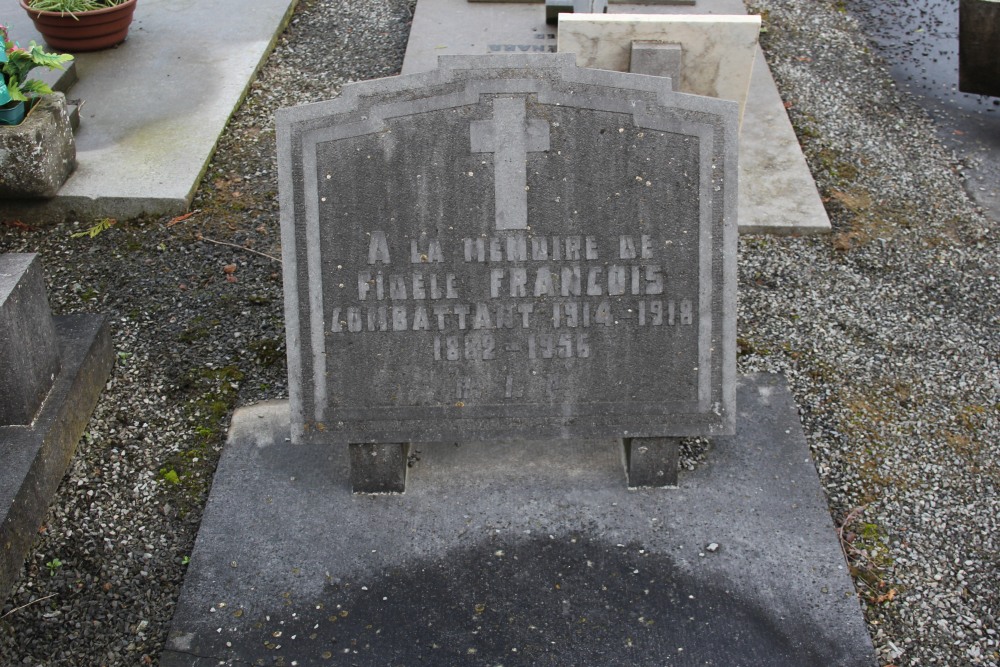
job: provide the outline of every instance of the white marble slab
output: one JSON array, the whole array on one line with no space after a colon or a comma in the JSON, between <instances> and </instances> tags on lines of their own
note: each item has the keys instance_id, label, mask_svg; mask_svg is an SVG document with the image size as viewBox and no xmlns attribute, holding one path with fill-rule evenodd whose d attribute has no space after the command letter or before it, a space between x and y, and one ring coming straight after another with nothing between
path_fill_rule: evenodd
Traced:
<instances>
[{"instance_id":1,"label":"white marble slab","mask_svg":"<svg viewBox=\"0 0 1000 667\"><path fill-rule=\"evenodd\" d=\"M739 146L739 229L741 233L765 233L779 235L800 235L830 232L830 223L763 55L758 51L752 70ZM406 74L435 69L438 55L556 52L557 27L545 24L545 10L542 4L471 2L464 0L418 0L402 70ZM709 14L734 15L746 13L741 0L698 0L694 6L656 6L637 4L613 4L610 8L615 14Z\"/></svg>"},{"instance_id":2,"label":"white marble slab","mask_svg":"<svg viewBox=\"0 0 1000 667\"><path fill-rule=\"evenodd\" d=\"M582 14L564 13L559 16L557 51L576 54L577 66L626 72L630 71L632 42L657 42L681 45L680 81L673 81L674 90L739 102L741 120L744 112L761 23L760 16L691 14Z\"/></svg>"}]
</instances>

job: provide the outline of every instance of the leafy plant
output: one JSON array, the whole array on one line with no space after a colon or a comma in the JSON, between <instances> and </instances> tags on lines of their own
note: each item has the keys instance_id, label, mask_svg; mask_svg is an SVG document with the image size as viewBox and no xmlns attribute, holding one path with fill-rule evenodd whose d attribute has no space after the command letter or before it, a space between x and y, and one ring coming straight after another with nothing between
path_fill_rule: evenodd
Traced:
<instances>
[{"instance_id":1,"label":"leafy plant","mask_svg":"<svg viewBox=\"0 0 1000 667\"><path fill-rule=\"evenodd\" d=\"M93 226L83 231L71 234L70 237L75 239L78 238L87 237L94 238L104 231L110 228L117 223L117 220L112 218L104 218L100 220Z\"/></svg>"},{"instance_id":2,"label":"leafy plant","mask_svg":"<svg viewBox=\"0 0 1000 667\"><path fill-rule=\"evenodd\" d=\"M56 572L63 564L58 558L54 558L45 564L49 571L51 576L55 576Z\"/></svg>"},{"instance_id":3,"label":"leafy plant","mask_svg":"<svg viewBox=\"0 0 1000 667\"><path fill-rule=\"evenodd\" d=\"M0 36L3 42L3 50L0 54L0 62L3 79L0 85L0 105L20 101L29 101L32 97L52 93L51 88L40 80L27 78L28 73L37 67L43 67L49 69L64 69L63 64L73 59L72 55L46 53L41 46L31 41L27 49L21 47L15 42L10 41L7 27L0 24Z\"/></svg>"},{"instance_id":4,"label":"leafy plant","mask_svg":"<svg viewBox=\"0 0 1000 667\"><path fill-rule=\"evenodd\" d=\"M28 5L33 9L40 11L44 11L57 12L73 16L77 13L101 9L122 4L128 0L29 0Z\"/></svg>"}]
</instances>

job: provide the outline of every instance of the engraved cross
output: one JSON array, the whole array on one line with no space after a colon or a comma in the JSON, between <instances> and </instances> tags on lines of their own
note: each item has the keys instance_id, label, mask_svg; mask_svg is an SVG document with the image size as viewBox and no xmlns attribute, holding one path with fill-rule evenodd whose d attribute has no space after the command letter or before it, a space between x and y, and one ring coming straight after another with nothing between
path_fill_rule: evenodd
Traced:
<instances>
[{"instance_id":1,"label":"engraved cross","mask_svg":"<svg viewBox=\"0 0 1000 667\"><path fill-rule=\"evenodd\" d=\"M494 153L495 187L495 218L497 230L527 229L527 188L526 165L528 152L548 151L550 145L549 122L526 118L525 98L495 98L493 102L494 116L492 120L472 121L470 129L472 153Z\"/></svg>"}]
</instances>

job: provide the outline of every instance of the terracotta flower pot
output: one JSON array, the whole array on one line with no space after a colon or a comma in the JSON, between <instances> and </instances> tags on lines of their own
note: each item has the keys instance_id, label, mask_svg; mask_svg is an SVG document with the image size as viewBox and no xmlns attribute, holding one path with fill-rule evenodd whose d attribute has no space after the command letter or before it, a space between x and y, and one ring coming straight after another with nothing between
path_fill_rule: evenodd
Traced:
<instances>
[{"instance_id":1,"label":"terracotta flower pot","mask_svg":"<svg viewBox=\"0 0 1000 667\"><path fill-rule=\"evenodd\" d=\"M137 0L128 0L122 4L93 11L79 12L74 15L66 13L34 10L28 4L28 0L20 0L20 5L29 15L49 46L55 49L71 53L100 50L114 46L124 41L132 20Z\"/></svg>"}]
</instances>

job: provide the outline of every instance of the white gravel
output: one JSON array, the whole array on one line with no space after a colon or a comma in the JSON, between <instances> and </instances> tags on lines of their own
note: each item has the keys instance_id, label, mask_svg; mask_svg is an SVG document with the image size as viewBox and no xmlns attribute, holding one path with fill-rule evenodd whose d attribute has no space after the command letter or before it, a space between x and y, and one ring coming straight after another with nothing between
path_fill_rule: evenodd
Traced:
<instances>
[{"instance_id":1,"label":"white gravel","mask_svg":"<svg viewBox=\"0 0 1000 667\"><path fill-rule=\"evenodd\" d=\"M755 0L751 9L765 14L763 44L834 225L833 236L809 239L750 237L740 240L739 370L783 371L793 387L833 517L842 528L862 604L882 665L1000 665L1000 545L998 539L1000 340L997 225L968 201L954 159L940 146L924 113L893 86L858 25L833 2ZM278 241L273 108L331 97L345 82L395 74L400 67L412 8L407 0L305 0L228 129L195 201L196 215L175 225L164 219L124 221L92 240L70 238L93 221L67 223L36 231L0 226L0 251L41 251L56 312L109 312L119 361L32 551L16 591L0 609L0 665L154 665L163 644L231 408L285 393L280 271Z\"/></svg>"}]
</instances>

